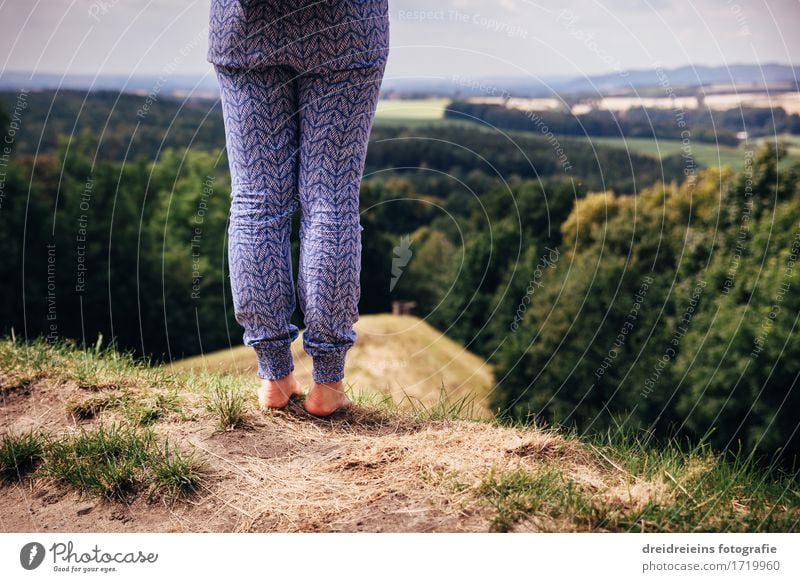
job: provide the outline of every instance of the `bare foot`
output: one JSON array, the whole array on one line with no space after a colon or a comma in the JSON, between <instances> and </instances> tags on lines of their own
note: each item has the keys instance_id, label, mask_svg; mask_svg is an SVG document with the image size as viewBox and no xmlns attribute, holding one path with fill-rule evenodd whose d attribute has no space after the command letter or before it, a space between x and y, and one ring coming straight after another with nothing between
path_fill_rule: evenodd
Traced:
<instances>
[{"instance_id":1,"label":"bare foot","mask_svg":"<svg viewBox=\"0 0 800 582\"><path fill-rule=\"evenodd\" d=\"M344 391L343 380L335 383L328 383L322 384L314 383L305 400L304 407L310 414L321 417L329 416L338 410L343 408L351 404L351 400L345 395Z\"/></svg>"},{"instance_id":2,"label":"bare foot","mask_svg":"<svg viewBox=\"0 0 800 582\"><path fill-rule=\"evenodd\" d=\"M261 387L258 392L259 404L262 410L269 408L283 408L288 404L289 400L292 395L301 395L302 391L297 381L294 377L292 372L283 378L275 380L263 379Z\"/></svg>"}]
</instances>

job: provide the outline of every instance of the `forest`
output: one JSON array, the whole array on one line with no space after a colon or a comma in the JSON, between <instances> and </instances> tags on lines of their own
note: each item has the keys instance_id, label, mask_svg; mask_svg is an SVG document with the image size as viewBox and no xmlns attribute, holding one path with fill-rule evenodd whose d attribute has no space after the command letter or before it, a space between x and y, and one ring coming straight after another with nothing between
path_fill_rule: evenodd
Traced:
<instances>
[{"instance_id":1,"label":"forest","mask_svg":"<svg viewBox=\"0 0 800 582\"><path fill-rule=\"evenodd\" d=\"M637 430L656 438L679 436L766 457L796 458L800 445L797 433L800 297L796 270L800 244L800 168L787 164L785 146L744 144L744 170L738 173L725 166L704 168L682 155L660 160L570 138L578 135L569 120L547 120L559 144L489 110L450 106L507 131L490 131L478 124L435 122L405 126L374 125L362 191L363 256L361 312L388 312L393 298L417 301L416 313L493 364L497 384L491 404L500 418L574 426L579 432ZM179 101L161 97L140 116L145 97L135 95L46 91L27 93L21 115L15 115L18 93L0 94L0 127L9 151L0 161L0 278L0 329L18 338L65 337L92 346L99 336L155 361L175 359L240 343L242 334L233 317L226 267L226 234L230 189L220 108L214 101ZM412 255L399 278L391 285L395 249L407 235ZM675 129L665 117L648 131L674 137ZM734 134L739 120L716 128L720 141ZM623 131L646 136L631 117ZM779 131L797 133L796 119L787 119ZM606 135L605 121L598 118L595 135ZM694 139L705 139L699 120ZM762 121L753 134L768 130Z\"/></svg>"}]
</instances>

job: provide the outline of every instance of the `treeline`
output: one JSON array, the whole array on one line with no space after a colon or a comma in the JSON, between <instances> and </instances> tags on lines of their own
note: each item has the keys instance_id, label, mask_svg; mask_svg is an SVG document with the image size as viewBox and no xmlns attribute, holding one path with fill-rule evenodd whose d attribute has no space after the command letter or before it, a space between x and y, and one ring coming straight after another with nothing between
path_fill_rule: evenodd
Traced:
<instances>
[{"instance_id":1,"label":"treeline","mask_svg":"<svg viewBox=\"0 0 800 582\"><path fill-rule=\"evenodd\" d=\"M146 96L110 91L85 92L72 90L43 90L28 92L25 97L27 104L22 121L23 131L16 137L15 148L18 153L52 153L58 148L63 136L71 136L88 130L97 137L97 159L107 161L121 161L142 155L153 161L164 149L189 147L207 151L224 149L224 134L220 130L222 119L220 106L217 101L201 99L183 101L165 96L156 96L155 100ZM0 109L12 110L19 94L14 92L0 92Z\"/></svg>"},{"instance_id":2,"label":"treeline","mask_svg":"<svg viewBox=\"0 0 800 582\"><path fill-rule=\"evenodd\" d=\"M787 114L783 108L736 108L724 111L712 111L704 109L673 110L653 108L633 108L623 113L601 110L595 110L579 115L561 111L527 112L499 105L454 101L445 110L445 118L473 121L501 129L536 132L549 132L561 136L617 137L633 138L638 137L671 140L682 140L688 135L694 141L733 146L739 145L738 132L746 131L751 138L785 133L800 134L800 114Z\"/></svg>"}]
</instances>

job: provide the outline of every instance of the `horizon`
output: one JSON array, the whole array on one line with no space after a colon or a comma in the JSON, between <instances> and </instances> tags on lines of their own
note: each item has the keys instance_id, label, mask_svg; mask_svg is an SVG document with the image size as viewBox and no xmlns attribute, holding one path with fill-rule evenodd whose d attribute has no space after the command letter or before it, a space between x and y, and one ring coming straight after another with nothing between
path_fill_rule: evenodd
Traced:
<instances>
[{"instance_id":1,"label":"horizon","mask_svg":"<svg viewBox=\"0 0 800 582\"><path fill-rule=\"evenodd\" d=\"M69 72L54 70L45 70L33 71L29 69L18 69L8 68L0 71L0 79L7 74L17 75L22 74L33 74L45 76L51 75L78 76L89 76L93 75L109 77L125 76L138 77L158 76L162 75L164 71L142 71L134 73L116 72L77 71ZM764 68L776 66L800 69L800 63L796 64L788 61L745 62L744 61L716 65L700 62L690 62L685 64L660 68L669 71L684 69L711 69L718 68L733 69L739 67L755 67ZM511 74L479 75L475 78L488 79L528 79L532 77L521 74L515 75ZM542 79L570 79L581 78L581 75L559 74L537 75ZM630 73L651 71L659 67L655 65L651 67L639 67L623 69L622 72ZM600 77L610 75L619 74L619 70L609 69L593 73L588 77ZM209 73L204 71L177 72L174 76L198 77ZM427 75L419 78L429 78Z\"/></svg>"},{"instance_id":2,"label":"horizon","mask_svg":"<svg viewBox=\"0 0 800 582\"><path fill-rule=\"evenodd\" d=\"M655 87L663 76L670 78L670 84L684 91L700 88L729 87L735 89L780 92L796 92L800 87L798 80L798 67L793 63L739 63L722 66L694 64L668 68L658 67L607 72L585 77L565 75L534 77L506 75L491 75L480 77L467 77L461 75L384 79L383 89L384 95L422 94L453 97L462 94L480 96L496 96L500 90L503 94L525 97L541 97L549 95L573 95L627 93ZM214 74L177 72L173 73L72 73L16 71L0 71L0 91L33 90L112 91L139 94L154 90L153 80L157 78L157 91L167 96L194 98L208 98L219 91Z\"/></svg>"}]
</instances>

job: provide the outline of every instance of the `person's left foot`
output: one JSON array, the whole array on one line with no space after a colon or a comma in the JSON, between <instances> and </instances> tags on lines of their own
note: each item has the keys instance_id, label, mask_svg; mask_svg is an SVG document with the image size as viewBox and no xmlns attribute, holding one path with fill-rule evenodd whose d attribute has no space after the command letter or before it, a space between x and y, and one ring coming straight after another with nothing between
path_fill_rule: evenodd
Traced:
<instances>
[{"instance_id":1,"label":"person's left foot","mask_svg":"<svg viewBox=\"0 0 800 582\"><path fill-rule=\"evenodd\" d=\"M287 405L292 395L302 395L302 391L297 381L291 372L288 375L283 378L275 380L263 379L261 387L258 392L259 404L262 410L273 408L282 408Z\"/></svg>"}]
</instances>

